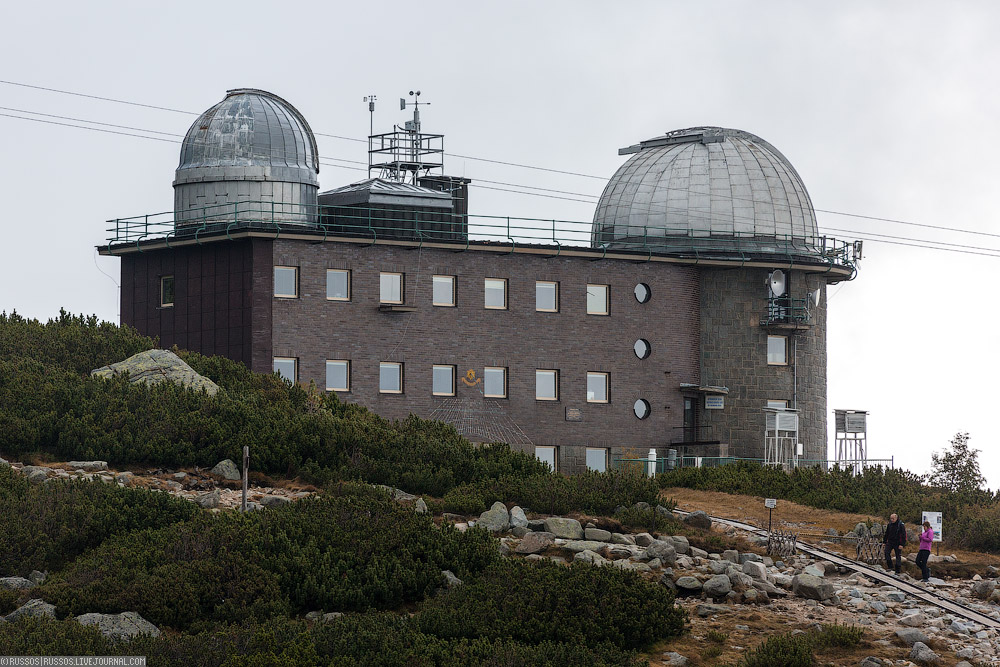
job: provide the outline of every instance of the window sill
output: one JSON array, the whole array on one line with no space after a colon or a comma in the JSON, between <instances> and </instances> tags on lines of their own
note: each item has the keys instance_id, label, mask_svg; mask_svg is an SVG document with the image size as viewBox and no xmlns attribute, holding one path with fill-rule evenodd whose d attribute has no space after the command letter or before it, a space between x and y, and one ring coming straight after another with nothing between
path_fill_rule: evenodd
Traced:
<instances>
[{"instance_id":1,"label":"window sill","mask_svg":"<svg viewBox=\"0 0 1000 667\"><path fill-rule=\"evenodd\" d=\"M380 303L377 309L381 312L414 312L418 309L414 306L409 306L402 304L396 304Z\"/></svg>"}]
</instances>

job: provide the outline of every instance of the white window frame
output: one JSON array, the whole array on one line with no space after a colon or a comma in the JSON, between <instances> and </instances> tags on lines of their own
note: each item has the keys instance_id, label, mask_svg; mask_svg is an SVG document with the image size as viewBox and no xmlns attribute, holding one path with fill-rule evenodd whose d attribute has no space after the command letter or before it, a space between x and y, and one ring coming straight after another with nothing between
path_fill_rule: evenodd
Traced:
<instances>
[{"instance_id":1,"label":"white window frame","mask_svg":"<svg viewBox=\"0 0 1000 667\"><path fill-rule=\"evenodd\" d=\"M297 358L289 357L273 357L272 364L272 372L278 373L283 379L288 379L277 367L278 362L286 362L290 361L292 364L292 372L293 378L289 380L294 384L297 382L298 370Z\"/></svg>"},{"instance_id":2,"label":"white window frame","mask_svg":"<svg viewBox=\"0 0 1000 667\"><path fill-rule=\"evenodd\" d=\"M452 275L432 275L432 305L439 307L456 307L456 276ZM442 282L446 280L450 283L451 289L451 298L450 302L441 302L436 299L436 286L438 282Z\"/></svg>"},{"instance_id":3,"label":"white window frame","mask_svg":"<svg viewBox=\"0 0 1000 667\"><path fill-rule=\"evenodd\" d=\"M498 310L508 310L508 281L504 278L499 278L487 277L484 281L484 305L485 309ZM502 285L503 293L503 306L490 305L488 301L488 296L490 292L490 282L500 283Z\"/></svg>"},{"instance_id":4,"label":"white window frame","mask_svg":"<svg viewBox=\"0 0 1000 667\"><path fill-rule=\"evenodd\" d=\"M606 372L587 372L587 403L610 403L610 373ZM604 381L604 394L603 398L591 398L590 381L592 377L602 377Z\"/></svg>"},{"instance_id":5,"label":"white window frame","mask_svg":"<svg viewBox=\"0 0 1000 667\"><path fill-rule=\"evenodd\" d=\"M405 274L401 272L383 272L379 272L379 302L385 304L403 304L405 293ZM399 296L399 300L386 299L383 289L383 278L393 276L398 278Z\"/></svg>"},{"instance_id":6,"label":"white window frame","mask_svg":"<svg viewBox=\"0 0 1000 667\"><path fill-rule=\"evenodd\" d=\"M508 369L505 367L484 367L483 380L484 397L491 398L507 398L508 394ZM503 388L503 394L487 393L486 389L487 383L487 377L490 371L500 371L502 374Z\"/></svg>"},{"instance_id":7,"label":"white window frame","mask_svg":"<svg viewBox=\"0 0 1000 667\"><path fill-rule=\"evenodd\" d=\"M558 468L558 448L555 446L541 446L535 445L535 457L542 462L549 463L553 472L556 472ZM547 452L551 451L551 462L547 459L539 455L539 450L544 450Z\"/></svg>"},{"instance_id":8,"label":"white window frame","mask_svg":"<svg viewBox=\"0 0 1000 667\"><path fill-rule=\"evenodd\" d=\"M404 394L404 368L402 362L380 362L379 367L379 394ZM398 389L394 390L390 389L383 389L382 382L382 368L395 367L397 370L397 375Z\"/></svg>"},{"instance_id":9,"label":"white window frame","mask_svg":"<svg viewBox=\"0 0 1000 667\"><path fill-rule=\"evenodd\" d=\"M535 398L538 401L559 401L559 371L556 369L536 369L535 374L536 379ZM539 387L538 383L540 375L549 375L550 373L553 378L553 396L550 397L546 396L539 396Z\"/></svg>"},{"instance_id":10,"label":"white window frame","mask_svg":"<svg viewBox=\"0 0 1000 667\"><path fill-rule=\"evenodd\" d=\"M787 336L783 336L767 335L767 365L780 366L788 366L788 351L789 341ZM783 352L781 361L772 361L771 348L771 340L781 340L783 343Z\"/></svg>"},{"instance_id":11,"label":"white window frame","mask_svg":"<svg viewBox=\"0 0 1000 667\"><path fill-rule=\"evenodd\" d=\"M784 400L768 399L765 406L769 409L774 409L781 410L788 409L788 401Z\"/></svg>"},{"instance_id":12,"label":"white window frame","mask_svg":"<svg viewBox=\"0 0 1000 667\"><path fill-rule=\"evenodd\" d=\"M443 365L437 364L432 366L432 395L437 396L456 396L456 367L453 365ZM447 369L450 373L450 390L444 393L435 391L434 384L436 371L443 369Z\"/></svg>"},{"instance_id":13,"label":"white window frame","mask_svg":"<svg viewBox=\"0 0 1000 667\"><path fill-rule=\"evenodd\" d=\"M585 463L588 470L593 470L599 472L606 472L608 465L608 448L587 447L585 455ZM603 461L601 468L591 467L590 462L590 456L592 452L600 452L603 457Z\"/></svg>"},{"instance_id":14,"label":"white window frame","mask_svg":"<svg viewBox=\"0 0 1000 667\"><path fill-rule=\"evenodd\" d=\"M176 298L176 284L173 273L170 275L165 275L160 277L160 308L173 308ZM168 280L170 281L172 294L171 301L167 302L165 299L165 285Z\"/></svg>"},{"instance_id":15,"label":"white window frame","mask_svg":"<svg viewBox=\"0 0 1000 667\"><path fill-rule=\"evenodd\" d=\"M299 297L299 267L281 265L273 267L273 296L276 298L281 298L294 299ZM293 272L294 280L294 293L278 293L278 270L288 270Z\"/></svg>"},{"instance_id":16,"label":"white window frame","mask_svg":"<svg viewBox=\"0 0 1000 667\"><path fill-rule=\"evenodd\" d=\"M536 291L536 303L535 308L536 312L559 312L559 282L553 281L535 281ZM543 286L551 286L554 290L554 308L543 308L539 307L538 298L538 287Z\"/></svg>"},{"instance_id":17,"label":"white window frame","mask_svg":"<svg viewBox=\"0 0 1000 667\"><path fill-rule=\"evenodd\" d=\"M327 269L326 299L332 301L350 301L351 299L352 281L351 270L347 269L337 269ZM346 287L346 296L330 296L330 278L331 274L345 274L347 282Z\"/></svg>"},{"instance_id":18,"label":"white window frame","mask_svg":"<svg viewBox=\"0 0 1000 667\"><path fill-rule=\"evenodd\" d=\"M604 284L587 284L587 298L586 311L588 315L607 316L610 314L610 285ZM593 288L602 288L604 295L604 307L603 311L593 310L591 308L591 293Z\"/></svg>"},{"instance_id":19,"label":"white window frame","mask_svg":"<svg viewBox=\"0 0 1000 667\"><path fill-rule=\"evenodd\" d=\"M350 360L326 360L326 391L345 392L350 392L351 376L351 365ZM343 364L345 369L345 386L341 387L331 387L329 379L329 371L332 364Z\"/></svg>"}]
</instances>

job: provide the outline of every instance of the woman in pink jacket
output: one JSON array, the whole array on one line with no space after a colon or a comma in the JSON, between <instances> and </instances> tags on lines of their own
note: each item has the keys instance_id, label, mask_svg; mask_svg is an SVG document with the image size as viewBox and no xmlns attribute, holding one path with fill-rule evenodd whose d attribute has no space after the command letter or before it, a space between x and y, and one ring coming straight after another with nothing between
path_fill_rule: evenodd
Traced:
<instances>
[{"instance_id":1,"label":"woman in pink jacket","mask_svg":"<svg viewBox=\"0 0 1000 667\"><path fill-rule=\"evenodd\" d=\"M927 564L930 554L930 549L934 536L934 532L929 522L925 521L923 524L924 531L919 535L919 550L916 559L916 565L921 568L923 582L927 582L929 578L929 570Z\"/></svg>"}]
</instances>

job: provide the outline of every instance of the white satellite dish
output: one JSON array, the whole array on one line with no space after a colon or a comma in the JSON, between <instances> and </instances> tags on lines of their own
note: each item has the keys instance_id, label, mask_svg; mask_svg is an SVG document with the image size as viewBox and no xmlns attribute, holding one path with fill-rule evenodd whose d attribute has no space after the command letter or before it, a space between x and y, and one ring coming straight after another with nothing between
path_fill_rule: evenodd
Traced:
<instances>
[{"instance_id":1,"label":"white satellite dish","mask_svg":"<svg viewBox=\"0 0 1000 667\"><path fill-rule=\"evenodd\" d=\"M814 307L818 307L820 303L822 293L821 289L817 289L809 294L810 299Z\"/></svg>"},{"instance_id":2,"label":"white satellite dish","mask_svg":"<svg viewBox=\"0 0 1000 667\"><path fill-rule=\"evenodd\" d=\"M772 295L775 297L779 297L783 296L786 290L786 283L785 274L780 270L776 270L769 274L767 282Z\"/></svg>"}]
</instances>

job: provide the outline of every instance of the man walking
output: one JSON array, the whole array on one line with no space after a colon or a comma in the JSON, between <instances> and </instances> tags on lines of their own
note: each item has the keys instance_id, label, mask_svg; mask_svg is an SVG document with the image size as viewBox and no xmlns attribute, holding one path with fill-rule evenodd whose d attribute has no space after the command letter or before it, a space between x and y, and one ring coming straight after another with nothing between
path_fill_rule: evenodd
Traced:
<instances>
[{"instance_id":1,"label":"man walking","mask_svg":"<svg viewBox=\"0 0 1000 667\"><path fill-rule=\"evenodd\" d=\"M906 533L904 523L898 519L898 515L894 513L890 515L890 521L883 535L884 549L887 570L894 570L896 575L900 574L901 568L901 547L906 545ZM895 565L893 568L892 553L895 549Z\"/></svg>"}]
</instances>

